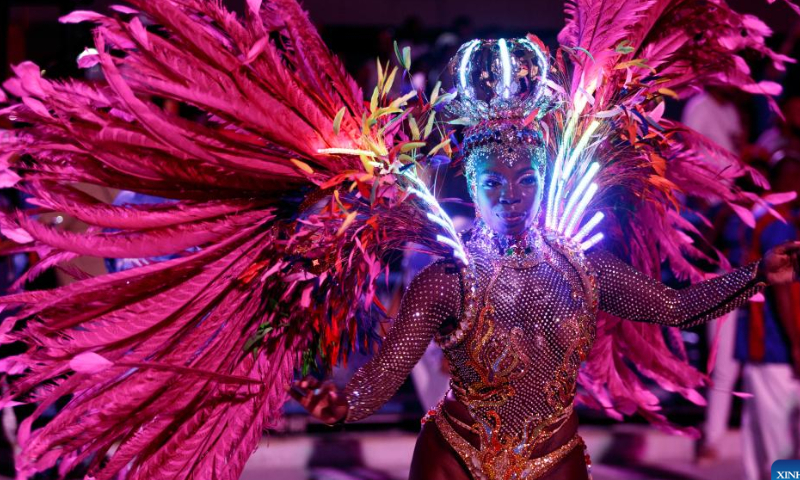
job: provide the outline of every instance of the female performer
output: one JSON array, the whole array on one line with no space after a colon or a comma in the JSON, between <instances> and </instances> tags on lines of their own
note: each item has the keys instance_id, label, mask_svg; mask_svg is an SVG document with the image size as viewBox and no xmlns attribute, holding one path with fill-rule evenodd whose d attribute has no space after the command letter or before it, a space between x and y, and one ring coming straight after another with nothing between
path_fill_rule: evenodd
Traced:
<instances>
[{"instance_id":1,"label":"female performer","mask_svg":"<svg viewBox=\"0 0 800 480\"><path fill-rule=\"evenodd\" d=\"M452 371L452 394L426 417L414 454L411 479L587 479L587 459L573 408L579 371L594 343L598 310L625 320L685 328L715 319L740 306L765 286L795 281L800 270L800 242L788 243L769 252L764 259L722 276L676 291L637 271L607 250L596 248L584 255L571 243L542 228L542 207L548 169L553 167L539 133L523 125L523 118L506 118L472 126L464 142L466 176L475 208L476 224L466 235L466 249L474 274L465 274L451 261L439 261L421 272L406 290L399 313L378 354L361 367L341 394L329 383L322 384L311 376L295 384L292 395L317 418L327 423L358 421L370 415L395 393L434 337L443 349Z\"/></svg>"}]
</instances>

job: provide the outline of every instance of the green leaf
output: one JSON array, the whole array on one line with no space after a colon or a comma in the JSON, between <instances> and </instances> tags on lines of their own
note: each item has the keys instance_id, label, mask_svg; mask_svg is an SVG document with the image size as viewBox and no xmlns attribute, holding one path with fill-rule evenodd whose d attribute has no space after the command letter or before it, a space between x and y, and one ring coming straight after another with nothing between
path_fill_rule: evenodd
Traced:
<instances>
[{"instance_id":1,"label":"green leaf","mask_svg":"<svg viewBox=\"0 0 800 480\"><path fill-rule=\"evenodd\" d=\"M373 92L373 94L370 103L370 112L374 112L377 110L378 104L379 94L379 90L377 86L376 86Z\"/></svg>"},{"instance_id":2,"label":"green leaf","mask_svg":"<svg viewBox=\"0 0 800 480\"><path fill-rule=\"evenodd\" d=\"M247 352L251 350L255 345L259 343L263 340L263 336L259 336L258 334L251 336L246 342L244 346L244 351Z\"/></svg>"},{"instance_id":3,"label":"green leaf","mask_svg":"<svg viewBox=\"0 0 800 480\"><path fill-rule=\"evenodd\" d=\"M382 94L384 96L390 91L394 83L396 75L398 69L397 67L393 67L393 68L386 81L386 82L383 87Z\"/></svg>"},{"instance_id":4,"label":"green leaf","mask_svg":"<svg viewBox=\"0 0 800 480\"><path fill-rule=\"evenodd\" d=\"M628 54L634 52L635 50L631 45L629 41L627 40L623 40L615 47L615 51L618 53L623 54Z\"/></svg>"},{"instance_id":5,"label":"green leaf","mask_svg":"<svg viewBox=\"0 0 800 480\"><path fill-rule=\"evenodd\" d=\"M620 63L614 66L614 69L625 69L634 66L650 70L651 72L655 73L655 69L647 64L644 59L640 58Z\"/></svg>"},{"instance_id":6,"label":"green leaf","mask_svg":"<svg viewBox=\"0 0 800 480\"><path fill-rule=\"evenodd\" d=\"M411 66L411 51L410 47L404 47L403 50L403 65L406 70L410 70Z\"/></svg>"},{"instance_id":7,"label":"green leaf","mask_svg":"<svg viewBox=\"0 0 800 480\"><path fill-rule=\"evenodd\" d=\"M447 138L441 142L437 145L429 152L428 151L428 156L432 157L433 156L442 148L450 143L450 138Z\"/></svg>"},{"instance_id":8,"label":"green leaf","mask_svg":"<svg viewBox=\"0 0 800 480\"><path fill-rule=\"evenodd\" d=\"M393 108L389 106L390 107L380 108L374 112L373 117L378 118L388 115L394 114L397 113L401 113L404 111L400 108Z\"/></svg>"},{"instance_id":9,"label":"green leaf","mask_svg":"<svg viewBox=\"0 0 800 480\"><path fill-rule=\"evenodd\" d=\"M441 96L439 100L439 103L447 103L451 101L457 96L457 92L452 92Z\"/></svg>"},{"instance_id":10,"label":"green leaf","mask_svg":"<svg viewBox=\"0 0 800 480\"><path fill-rule=\"evenodd\" d=\"M338 136L340 132L341 123L343 119L343 117L346 111L346 107L343 107L338 111L333 123L333 127L334 135Z\"/></svg>"},{"instance_id":11,"label":"green leaf","mask_svg":"<svg viewBox=\"0 0 800 480\"><path fill-rule=\"evenodd\" d=\"M452 125L461 125L468 126L472 124L473 123L469 118L465 117L461 117L453 120L448 121L445 123Z\"/></svg>"},{"instance_id":12,"label":"green leaf","mask_svg":"<svg viewBox=\"0 0 800 480\"><path fill-rule=\"evenodd\" d=\"M426 142L408 142L401 146L400 151L402 153L406 153L410 151L415 149L424 147L426 144Z\"/></svg>"},{"instance_id":13,"label":"green leaf","mask_svg":"<svg viewBox=\"0 0 800 480\"><path fill-rule=\"evenodd\" d=\"M595 60L592 54L586 49L582 47L574 47L574 49L582 52L589 56L593 63Z\"/></svg>"},{"instance_id":14,"label":"green leaf","mask_svg":"<svg viewBox=\"0 0 800 480\"><path fill-rule=\"evenodd\" d=\"M424 133L424 139L427 140L431 133L434 125L436 112L432 110L428 118Z\"/></svg>"},{"instance_id":15,"label":"green leaf","mask_svg":"<svg viewBox=\"0 0 800 480\"><path fill-rule=\"evenodd\" d=\"M403 106L410 100L418 96L417 92L412 90L404 96L397 98L388 106L391 108L399 108Z\"/></svg>"},{"instance_id":16,"label":"green leaf","mask_svg":"<svg viewBox=\"0 0 800 480\"><path fill-rule=\"evenodd\" d=\"M398 115L392 119L386 124L384 126L381 130L382 132L389 129L399 122L403 120L404 117L402 115Z\"/></svg>"},{"instance_id":17,"label":"green leaf","mask_svg":"<svg viewBox=\"0 0 800 480\"><path fill-rule=\"evenodd\" d=\"M302 376L305 377L309 372L312 366L316 365L316 345L311 345L313 346L303 352L302 361Z\"/></svg>"},{"instance_id":18,"label":"green leaf","mask_svg":"<svg viewBox=\"0 0 800 480\"><path fill-rule=\"evenodd\" d=\"M270 332L275 328L271 325L267 324L263 324L261 325L260 325L257 331L259 335L263 336Z\"/></svg>"},{"instance_id":19,"label":"green leaf","mask_svg":"<svg viewBox=\"0 0 800 480\"><path fill-rule=\"evenodd\" d=\"M441 86L441 81L437 81L436 85L435 86L431 95L430 104L435 106L438 99Z\"/></svg>"},{"instance_id":20,"label":"green leaf","mask_svg":"<svg viewBox=\"0 0 800 480\"><path fill-rule=\"evenodd\" d=\"M415 141L419 140L421 135L420 130L416 121L413 115L409 115L408 120L409 118L409 125L412 132L412 139Z\"/></svg>"},{"instance_id":21,"label":"green leaf","mask_svg":"<svg viewBox=\"0 0 800 480\"><path fill-rule=\"evenodd\" d=\"M395 39L394 44L394 49L397 60L399 64L403 65L403 62L398 43Z\"/></svg>"},{"instance_id":22,"label":"green leaf","mask_svg":"<svg viewBox=\"0 0 800 480\"><path fill-rule=\"evenodd\" d=\"M259 345L255 347L251 352L254 360L258 360L258 356L262 348L262 345Z\"/></svg>"}]
</instances>

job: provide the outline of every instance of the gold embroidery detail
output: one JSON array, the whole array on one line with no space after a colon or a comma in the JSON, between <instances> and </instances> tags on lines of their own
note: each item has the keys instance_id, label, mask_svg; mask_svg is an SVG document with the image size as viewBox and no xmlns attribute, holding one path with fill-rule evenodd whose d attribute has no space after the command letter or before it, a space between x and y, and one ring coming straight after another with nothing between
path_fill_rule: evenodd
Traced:
<instances>
[{"instance_id":1,"label":"gold embroidery detail","mask_svg":"<svg viewBox=\"0 0 800 480\"><path fill-rule=\"evenodd\" d=\"M469 339L468 351L470 359L468 363L481 379L477 382L473 382L466 388L455 384L456 393L463 395L464 402L472 408L479 407L497 407L505 403L516 392L511 382L523 376L530 361L529 357L523 353L522 340L523 333L521 328L513 328L509 334L496 333L494 321L495 308L489 301L489 296L496 281L502 271L502 267L496 269L493 277L486 291L484 306L479 313L477 322Z\"/></svg>"},{"instance_id":2,"label":"gold embroidery detail","mask_svg":"<svg viewBox=\"0 0 800 480\"><path fill-rule=\"evenodd\" d=\"M464 462L474 480L534 480L543 476L562 461L578 446L586 448L582 438L577 434L565 444L554 451L540 457L530 458L531 451L561 427L568 413L564 412L554 418L539 424L531 422L526 432L532 440L528 443L522 442L516 445L501 440L497 434L501 426L499 417L495 412L491 412L494 423L492 430L495 434L485 431L480 431L481 441L481 449L477 449L454 430L443 409L440 405L435 416L435 423L448 443ZM559 423L555 429L543 435L543 431ZM481 427L477 424L471 428L478 429Z\"/></svg>"}]
</instances>

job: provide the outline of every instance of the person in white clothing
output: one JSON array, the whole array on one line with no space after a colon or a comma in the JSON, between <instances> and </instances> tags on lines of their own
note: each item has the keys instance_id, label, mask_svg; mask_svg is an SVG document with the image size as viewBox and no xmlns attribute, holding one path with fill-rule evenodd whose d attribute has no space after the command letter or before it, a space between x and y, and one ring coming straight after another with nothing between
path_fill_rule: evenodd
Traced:
<instances>
[{"instance_id":1,"label":"person in white clothing","mask_svg":"<svg viewBox=\"0 0 800 480\"><path fill-rule=\"evenodd\" d=\"M746 480L770 479L770 467L775 460L800 458L800 336L800 283L788 285L768 288L764 293L765 301L751 306L739 320L736 344L736 357L744 362L743 374L744 390L754 395L744 403L742 423L743 463ZM771 163L770 180L774 191L793 191L800 196L800 100L800 95L785 99L781 108L787 120L781 127L765 134L761 145L769 146ZM792 204L783 205L779 211L788 222L781 222L766 214L757 213L756 229L751 232L751 257L786 239L800 239L800 200L796 199Z\"/></svg>"},{"instance_id":2,"label":"person in white clothing","mask_svg":"<svg viewBox=\"0 0 800 480\"><path fill-rule=\"evenodd\" d=\"M706 412L706 420L703 426L703 439L697 450L697 461L703 463L719 460L719 444L727 432L732 400L732 392L740 372L740 363L734 359L734 346L736 335L735 321L738 311L733 311L722 318L709 322L706 326L708 340L717 342L716 361L715 366L711 374L712 384L708 392L708 406ZM682 116L683 123L709 138L732 153L739 155L745 135L742 119L737 106L726 90L710 87L709 89L691 98L687 103ZM710 154L706 160L711 164L715 162Z\"/></svg>"}]
</instances>

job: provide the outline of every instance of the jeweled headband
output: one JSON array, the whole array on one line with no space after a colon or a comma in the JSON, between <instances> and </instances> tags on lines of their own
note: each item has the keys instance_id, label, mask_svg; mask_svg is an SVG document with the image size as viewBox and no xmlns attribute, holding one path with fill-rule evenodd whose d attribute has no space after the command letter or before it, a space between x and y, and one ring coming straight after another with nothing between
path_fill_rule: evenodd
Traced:
<instances>
[{"instance_id":1,"label":"jeweled headband","mask_svg":"<svg viewBox=\"0 0 800 480\"><path fill-rule=\"evenodd\" d=\"M476 126L469 128L465 133L463 144L463 149L465 153L465 172L471 183L475 177L474 173L475 162L478 158L485 157L502 158L507 165L511 166L520 161L529 160L540 175L544 175L546 159L545 149L541 133L536 130L522 126L520 122L505 120L482 122Z\"/></svg>"},{"instance_id":2,"label":"jeweled headband","mask_svg":"<svg viewBox=\"0 0 800 480\"><path fill-rule=\"evenodd\" d=\"M465 120L470 126L465 130L463 146L466 173L470 181L474 180L474 164L476 159L488 154L505 159L510 164L528 158L540 173L544 174L546 158L541 133L533 127L524 125L531 115L537 117L543 113L548 102L546 85L549 65L546 47L535 37L518 39L473 40L462 45L449 64L450 76L458 95L449 106L450 113Z\"/></svg>"}]
</instances>

